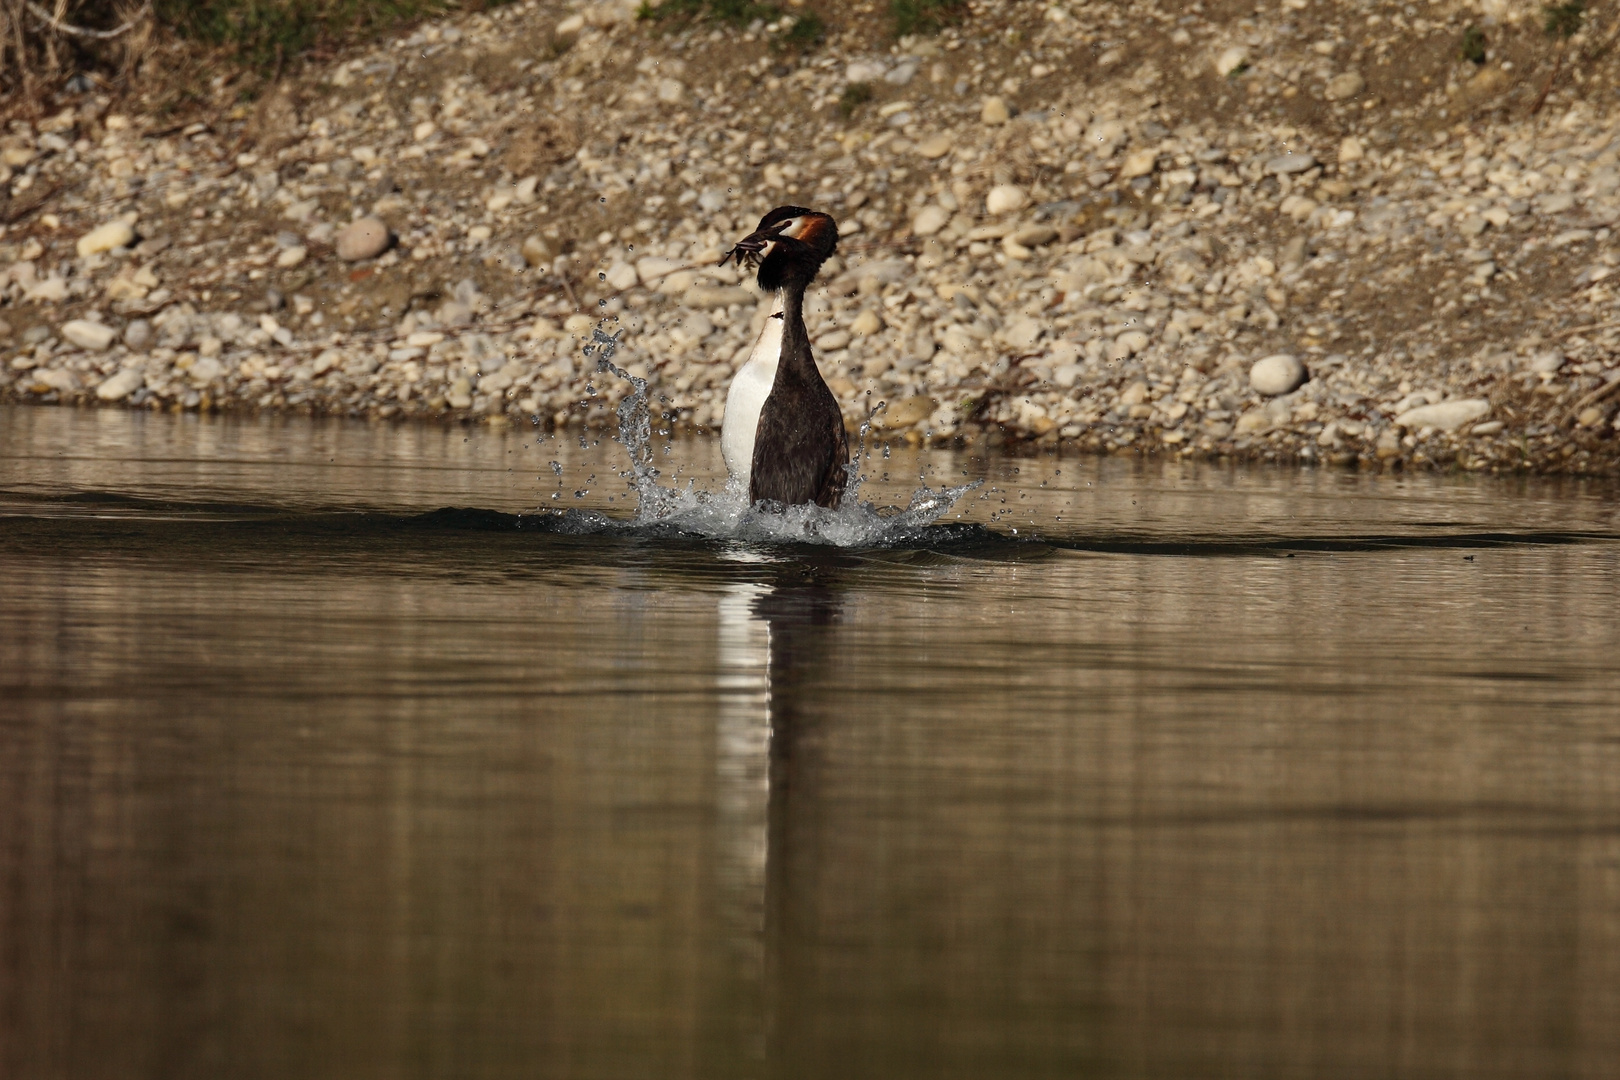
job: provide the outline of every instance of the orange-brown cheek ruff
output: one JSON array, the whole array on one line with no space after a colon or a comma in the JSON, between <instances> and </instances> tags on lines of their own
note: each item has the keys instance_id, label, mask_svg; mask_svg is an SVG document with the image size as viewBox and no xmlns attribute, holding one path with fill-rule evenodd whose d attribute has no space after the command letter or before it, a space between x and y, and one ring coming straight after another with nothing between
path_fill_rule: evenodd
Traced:
<instances>
[{"instance_id":1,"label":"orange-brown cheek ruff","mask_svg":"<svg viewBox=\"0 0 1620 1080\"><path fill-rule=\"evenodd\" d=\"M828 238L829 231L833 228L831 219L820 215L811 216L807 215L799 220L795 225L783 231L782 235L818 249Z\"/></svg>"}]
</instances>

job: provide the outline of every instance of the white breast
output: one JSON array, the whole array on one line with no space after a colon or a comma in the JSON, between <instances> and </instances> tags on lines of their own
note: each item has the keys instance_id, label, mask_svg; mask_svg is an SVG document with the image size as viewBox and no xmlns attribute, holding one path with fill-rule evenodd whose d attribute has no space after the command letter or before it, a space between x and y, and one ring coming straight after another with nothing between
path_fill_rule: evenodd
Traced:
<instances>
[{"instance_id":1,"label":"white breast","mask_svg":"<svg viewBox=\"0 0 1620 1080\"><path fill-rule=\"evenodd\" d=\"M784 325L782 293L776 293L770 315L747 360L735 375L728 391L722 426L722 452L729 474L745 485L749 482L760 413L774 383L782 349Z\"/></svg>"}]
</instances>

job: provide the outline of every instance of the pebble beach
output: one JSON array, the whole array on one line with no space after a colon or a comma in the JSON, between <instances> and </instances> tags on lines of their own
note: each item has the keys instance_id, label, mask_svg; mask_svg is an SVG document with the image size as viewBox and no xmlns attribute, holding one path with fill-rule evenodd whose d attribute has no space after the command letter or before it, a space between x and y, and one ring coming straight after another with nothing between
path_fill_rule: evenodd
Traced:
<instances>
[{"instance_id":1,"label":"pebble beach","mask_svg":"<svg viewBox=\"0 0 1620 1080\"><path fill-rule=\"evenodd\" d=\"M1597 20L1555 53L1533 7L1494 0L1396 4L1285 0L1254 7L1207 3L973 3L939 32L895 37L876 22L875 5L829 5L820 41L792 33L806 7L743 27L639 16L631 4L527 2L425 24L305 69L247 102L217 86L216 107L162 115L94 92L58 97L43 116L12 119L0 140L6 229L0 236L0 400L85 407L294 412L416 422L608 427L627 388L584 350L598 327L620 338L616 362L642 379L671 429L714 431L728 385L766 317L757 287L718 257L776 204L811 205L839 218L841 246L811 294L807 315L820 365L852 428L870 418L880 439L1393 468L1612 474L1620 463L1620 278L1620 97L1609 25Z\"/></svg>"}]
</instances>

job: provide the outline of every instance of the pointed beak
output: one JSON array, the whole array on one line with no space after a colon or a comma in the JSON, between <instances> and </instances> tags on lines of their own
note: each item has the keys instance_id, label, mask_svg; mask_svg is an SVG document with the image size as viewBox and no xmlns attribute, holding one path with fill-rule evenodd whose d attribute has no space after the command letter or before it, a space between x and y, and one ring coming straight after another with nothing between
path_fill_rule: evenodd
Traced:
<instances>
[{"instance_id":1,"label":"pointed beak","mask_svg":"<svg viewBox=\"0 0 1620 1080\"><path fill-rule=\"evenodd\" d=\"M757 231L738 241L731 249L724 253L718 265L723 266L734 257L739 266L754 266L771 252L778 240L782 227L780 223Z\"/></svg>"}]
</instances>

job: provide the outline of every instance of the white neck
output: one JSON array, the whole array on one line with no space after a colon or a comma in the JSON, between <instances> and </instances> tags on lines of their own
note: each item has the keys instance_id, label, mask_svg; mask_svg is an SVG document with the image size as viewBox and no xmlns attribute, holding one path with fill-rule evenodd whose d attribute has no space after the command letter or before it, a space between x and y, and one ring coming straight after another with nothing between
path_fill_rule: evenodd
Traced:
<instances>
[{"instance_id":1,"label":"white neck","mask_svg":"<svg viewBox=\"0 0 1620 1080\"><path fill-rule=\"evenodd\" d=\"M722 451L729 473L746 484L751 473L756 435L761 411L774 385L784 340L784 294L778 291L773 294L769 314L749 357L735 375L728 392L722 428Z\"/></svg>"}]
</instances>

